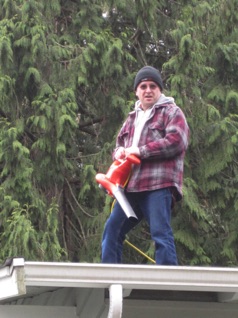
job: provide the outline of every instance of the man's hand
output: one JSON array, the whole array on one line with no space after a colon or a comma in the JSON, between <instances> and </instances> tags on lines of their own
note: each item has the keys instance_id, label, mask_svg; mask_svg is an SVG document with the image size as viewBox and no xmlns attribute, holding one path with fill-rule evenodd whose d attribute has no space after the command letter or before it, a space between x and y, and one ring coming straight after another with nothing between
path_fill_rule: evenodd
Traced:
<instances>
[{"instance_id":1,"label":"man's hand","mask_svg":"<svg viewBox=\"0 0 238 318\"><path fill-rule=\"evenodd\" d=\"M123 147L119 147L116 152L114 156L116 160L123 159L125 159L126 155L125 152L125 148Z\"/></svg>"},{"instance_id":2,"label":"man's hand","mask_svg":"<svg viewBox=\"0 0 238 318\"><path fill-rule=\"evenodd\" d=\"M134 156L140 157L140 151L138 147L134 146L130 147L125 149L125 155L126 157L131 154L136 155Z\"/></svg>"},{"instance_id":3,"label":"man's hand","mask_svg":"<svg viewBox=\"0 0 238 318\"><path fill-rule=\"evenodd\" d=\"M132 154L138 157L140 157L140 152L138 147L133 146L128 148L120 147L118 148L116 152L114 157L115 157L116 160L124 159L128 156Z\"/></svg>"}]
</instances>

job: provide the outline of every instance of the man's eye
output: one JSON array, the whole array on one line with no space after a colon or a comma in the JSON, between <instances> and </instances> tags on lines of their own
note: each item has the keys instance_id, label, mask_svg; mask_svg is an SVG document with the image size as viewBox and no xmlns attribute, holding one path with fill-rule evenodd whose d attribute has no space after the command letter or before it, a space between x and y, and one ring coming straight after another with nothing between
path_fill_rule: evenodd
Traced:
<instances>
[{"instance_id":1,"label":"man's eye","mask_svg":"<svg viewBox=\"0 0 238 318\"><path fill-rule=\"evenodd\" d=\"M151 90L157 89L155 88L158 87L154 84L152 84L148 85L144 84L139 87L143 90L147 89L148 86Z\"/></svg>"},{"instance_id":2,"label":"man's eye","mask_svg":"<svg viewBox=\"0 0 238 318\"><path fill-rule=\"evenodd\" d=\"M147 85L142 85L139 87L143 90L145 90L147 87Z\"/></svg>"}]
</instances>

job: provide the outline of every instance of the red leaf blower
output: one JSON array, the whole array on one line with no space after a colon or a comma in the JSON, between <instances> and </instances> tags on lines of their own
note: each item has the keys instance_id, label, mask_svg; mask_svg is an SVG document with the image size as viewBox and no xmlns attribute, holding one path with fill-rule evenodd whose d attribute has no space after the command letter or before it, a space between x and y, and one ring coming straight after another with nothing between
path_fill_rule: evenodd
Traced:
<instances>
[{"instance_id":1,"label":"red leaf blower","mask_svg":"<svg viewBox=\"0 0 238 318\"><path fill-rule=\"evenodd\" d=\"M117 160L113 162L106 174L102 174L100 173L96 175L96 180L101 188L105 189L108 194L116 199L125 213L128 218L132 219L138 219L136 215L128 201L124 193L124 189L129 179L133 164L140 165L140 159L134 155L128 155L125 159L121 160Z\"/></svg>"}]
</instances>

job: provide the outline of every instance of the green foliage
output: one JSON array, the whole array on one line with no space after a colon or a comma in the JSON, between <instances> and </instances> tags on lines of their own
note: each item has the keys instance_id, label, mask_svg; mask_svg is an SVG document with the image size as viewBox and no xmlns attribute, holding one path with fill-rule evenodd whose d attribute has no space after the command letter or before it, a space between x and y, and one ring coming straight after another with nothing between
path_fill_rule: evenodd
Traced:
<instances>
[{"instance_id":1,"label":"green foliage","mask_svg":"<svg viewBox=\"0 0 238 318\"><path fill-rule=\"evenodd\" d=\"M8 230L3 233L2 238L2 243L4 243L5 250L8 251L9 255L22 255L27 259L34 259L36 254L39 256L40 249L40 245L38 242L37 232L32 225L32 223L28 214L29 207L17 207L13 209L11 217L8 219L6 229ZM2 252L3 257L8 255L4 255Z\"/></svg>"},{"instance_id":2,"label":"green foliage","mask_svg":"<svg viewBox=\"0 0 238 318\"><path fill-rule=\"evenodd\" d=\"M41 260L51 260L55 261L60 260L65 253L64 249L60 246L57 235L58 229L58 223L57 219L58 207L53 201L46 213L45 224L40 228L36 222L33 222L34 219L33 215L37 213L37 207L25 205L22 208L19 203L15 202L15 205L11 204L12 212L10 217L9 217L4 225L5 230L1 237L1 244L4 245L4 249L1 253L1 258L4 259L10 255L17 256L22 256L26 259L32 260L36 259ZM8 198L9 202L12 199Z\"/></svg>"},{"instance_id":3,"label":"green foliage","mask_svg":"<svg viewBox=\"0 0 238 318\"><path fill-rule=\"evenodd\" d=\"M203 2L203 6L210 9L201 11L199 1L196 9L189 11L189 7L184 11L184 15L190 14L190 18L186 23L185 19L179 26L179 31L173 31L171 35L175 36L178 44L178 54L165 64L166 68L174 67L176 73L175 77L171 74L171 89L175 93L183 89L183 98L180 102L188 116L192 134L189 153L187 159L189 163L189 174L193 179L196 187L192 186L197 195L197 199L190 195L186 198L187 189L185 180L185 193L184 202L190 206L187 210L189 218L195 206L200 206L195 217L196 231L192 234L196 239L196 233L200 234L195 242L191 239L193 250L191 250L191 244L187 246L186 241L177 236L177 230L174 235L179 241L179 250L185 247L193 253L192 263L199 264L209 264L232 265L236 264L237 253L234 249L235 236L233 234L233 225L229 224L231 215L236 211L237 165L236 159L237 145L236 141L237 131L237 109L236 105L237 83L237 77L232 68L237 58L237 49L232 40L237 31L225 25L214 30L213 25L218 22L225 10L229 10L229 5L222 1L214 1L207 3ZM188 77L184 77L189 67L194 68ZM199 44L193 48L192 38ZM202 251L205 258L200 258L198 251ZM193 53L195 60L190 59ZM181 224L177 220L176 227ZM184 37L184 32L189 33ZM183 52L183 58L179 59ZM221 28L223 33L221 38ZM188 106L192 104L192 109Z\"/></svg>"}]
</instances>

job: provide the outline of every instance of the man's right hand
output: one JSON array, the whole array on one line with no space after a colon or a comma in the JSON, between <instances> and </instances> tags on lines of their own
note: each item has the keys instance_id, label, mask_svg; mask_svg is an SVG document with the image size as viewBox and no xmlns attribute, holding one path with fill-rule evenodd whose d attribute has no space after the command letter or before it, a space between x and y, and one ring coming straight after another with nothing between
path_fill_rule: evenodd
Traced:
<instances>
[{"instance_id":1,"label":"man's right hand","mask_svg":"<svg viewBox=\"0 0 238 318\"><path fill-rule=\"evenodd\" d=\"M125 149L124 147L119 147L116 152L114 157L115 157L116 160L123 159L125 159L126 156Z\"/></svg>"}]
</instances>

